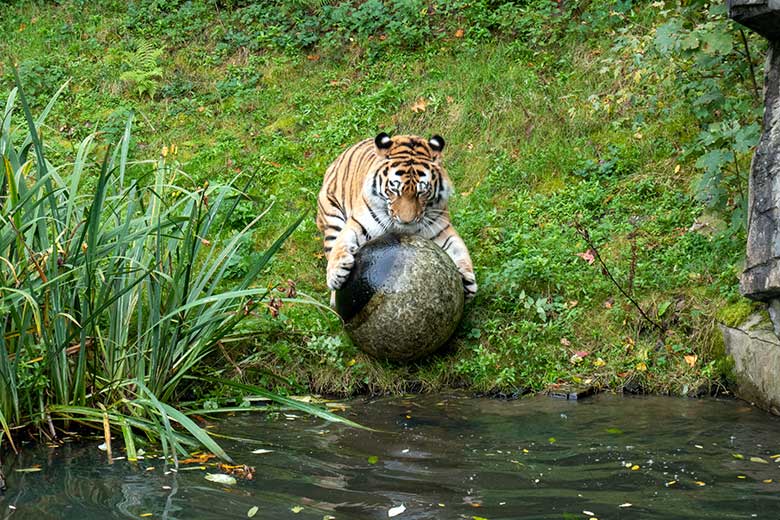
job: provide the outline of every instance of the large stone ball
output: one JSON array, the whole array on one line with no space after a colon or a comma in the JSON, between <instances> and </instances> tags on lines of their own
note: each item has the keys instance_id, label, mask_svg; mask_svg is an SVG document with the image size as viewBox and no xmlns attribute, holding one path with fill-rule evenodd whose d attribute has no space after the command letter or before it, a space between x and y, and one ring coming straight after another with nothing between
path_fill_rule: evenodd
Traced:
<instances>
[{"instance_id":1,"label":"large stone ball","mask_svg":"<svg viewBox=\"0 0 780 520\"><path fill-rule=\"evenodd\" d=\"M451 258L438 246L430 240L415 236L388 234L368 242L357 252L353 269L343 285L336 293L336 309L344 321L347 333L359 349L378 358L394 361L410 361L434 352L452 335L463 313L464 295L461 277Z\"/></svg>"}]
</instances>

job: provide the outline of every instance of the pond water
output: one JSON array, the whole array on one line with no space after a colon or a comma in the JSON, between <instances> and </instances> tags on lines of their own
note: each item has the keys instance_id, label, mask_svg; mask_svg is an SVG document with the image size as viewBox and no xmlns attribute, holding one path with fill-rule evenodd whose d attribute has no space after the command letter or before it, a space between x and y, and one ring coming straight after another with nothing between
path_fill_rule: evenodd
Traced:
<instances>
[{"instance_id":1,"label":"pond water","mask_svg":"<svg viewBox=\"0 0 780 520\"><path fill-rule=\"evenodd\" d=\"M0 518L73 518L81 520L115 518L215 519L246 518L255 510L256 519L385 519L393 512L398 519L715 519L780 518L780 456L780 420L737 401L709 399L698 400L601 395L575 402L544 397L507 401L440 394L348 402L347 416L379 431L358 430L303 416L245 414L215 423L213 431L255 442L220 441L238 462L255 467L254 479L226 485L205 480L205 474L219 472L216 468L197 469L197 465L183 465L178 472L166 471L163 461L152 457L133 464L121 459L109 465L97 442L67 445L54 450L27 450L21 455L4 459L8 490L0 499ZM40 464L41 472L18 472ZM257 449L273 450L262 454L251 453Z\"/></svg>"}]
</instances>

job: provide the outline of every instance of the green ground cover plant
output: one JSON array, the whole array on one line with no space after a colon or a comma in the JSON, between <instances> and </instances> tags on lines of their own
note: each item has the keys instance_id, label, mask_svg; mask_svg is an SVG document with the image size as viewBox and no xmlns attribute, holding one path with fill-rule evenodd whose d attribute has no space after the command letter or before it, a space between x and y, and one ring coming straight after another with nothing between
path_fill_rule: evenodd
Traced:
<instances>
[{"instance_id":1,"label":"green ground cover plant","mask_svg":"<svg viewBox=\"0 0 780 520\"><path fill-rule=\"evenodd\" d=\"M274 2L143 0L128 3L67 1L49 5L19 0L3 5L1 52L11 59L0 64L1 89L9 93L14 86L11 63L17 64L33 111L43 110L56 89L71 79L41 130L51 164L64 164L90 135L95 147L84 156L95 162L106 145L123 139L129 113L135 113L132 136L122 142L129 161L140 161L174 146L181 173L177 181L195 209L206 181L243 187L222 230L239 236L217 286L233 291L252 273L270 287L287 287L327 303L320 238L311 215L300 223L279 254L258 271L253 257L307 210L312 210L324 169L346 146L380 131L443 135L448 144L444 159L458 190L451 203L454 222L472 252L480 289L450 345L440 354L410 367L378 363L353 349L332 312L284 301L257 308L195 373L218 373L284 393L310 391L341 394L465 387L478 392L521 393L569 384L693 395L719 388L729 377L716 322L719 308L741 304L737 281L744 245L746 180L752 148L758 137L764 43L726 20L725 7L703 2L591 2L576 6L538 0L523 2L478 1L328 2L281 0ZM128 168L124 179L142 191L154 185L148 168ZM220 387L193 385L187 398L220 401ZM101 187L101 175L84 173L77 192ZM251 234L244 227L265 211Z\"/></svg>"}]
</instances>

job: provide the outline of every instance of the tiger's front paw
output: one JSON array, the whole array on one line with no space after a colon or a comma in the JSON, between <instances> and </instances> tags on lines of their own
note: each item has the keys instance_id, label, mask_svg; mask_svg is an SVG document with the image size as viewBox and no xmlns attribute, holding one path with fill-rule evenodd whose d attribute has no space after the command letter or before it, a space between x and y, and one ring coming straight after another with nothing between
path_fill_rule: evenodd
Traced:
<instances>
[{"instance_id":1,"label":"tiger's front paw","mask_svg":"<svg viewBox=\"0 0 780 520\"><path fill-rule=\"evenodd\" d=\"M326 275L327 283L328 288L332 291L339 289L345 282L354 264L354 255L345 252L337 257L333 255L328 263Z\"/></svg>"},{"instance_id":2,"label":"tiger's front paw","mask_svg":"<svg viewBox=\"0 0 780 520\"><path fill-rule=\"evenodd\" d=\"M477 285L474 273L470 271L462 271L461 273L463 284L466 301L472 299L476 294L478 286Z\"/></svg>"}]
</instances>

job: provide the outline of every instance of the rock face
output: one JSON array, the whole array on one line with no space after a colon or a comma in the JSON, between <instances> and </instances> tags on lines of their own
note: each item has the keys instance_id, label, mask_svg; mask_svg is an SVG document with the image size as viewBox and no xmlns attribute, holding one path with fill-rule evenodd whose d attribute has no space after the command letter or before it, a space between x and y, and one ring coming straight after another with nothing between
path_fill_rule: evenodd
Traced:
<instances>
[{"instance_id":1,"label":"rock face","mask_svg":"<svg viewBox=\"0 0 780 520\"><path fill-rule=\"evenodd\" d=\"M741 278L741 291L747 298L766 301L780 297L780 40L771 42L766 67L764 129L753 159L749 184L749 206L746 266Z\"/></svg>"},{"instance_id":2,"label":"rock face","mask_svg":"<svg viewBox=\"0 0 780 520\"><path fill-rule=\"evenodd\" d=\"M439 247L431 241L420 237L389 234L366 243L355 256L355 264L343 287L336 292L336 309L344 321L347 333L358 348L380 359L404 362L420 358L438 349L453 333L462 315L464 302L463 287L460 274L449 256Z\"/></svg>"},{"instance_id":3,"label":"rock face","mask_svg":"<svg viewBox=\"0 0 780 520\"><path fill-rule=\"evenodd\" d=\"M775 414L780 416L780 354L780 341L765 313L755 313L748 318L746 322L734 328L721 325L727 352L735 361L734 371L738 387L736 392L739 397Z\"/></svg>"},{"instance_id":4,"label":"rock face","mask_svg":"<svg viewBox=\"0 0 780 520\"><path fill-rule=\"evenodd\" d=\"M780 0L727 0L729 16L736 21L748 27L767 38L771 40L780 40Z\"/></svg>"},{"instance_id":5,"label":"rock face","mask_svg":"<svg viewBox=\"0 0 780 520\"><path fill-rule=\"evenodd\" d=\"M775 413L780 413L780 17L780 0L728 0L729 16L769 39L769 45L765 73L765 107L763 123L763 132L753 158L749 180L748 233L745 268L740 279L740 290L747 298L768 302L768 319L754 317L738 328L721 327L728 352L734 358L738 383L737 394Z\"/></svg>"}]
</instances>

